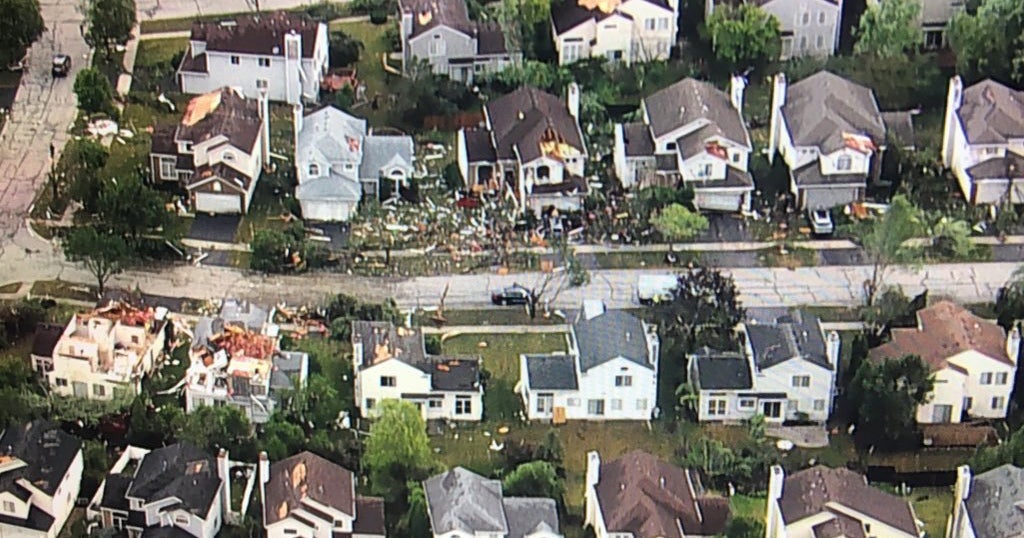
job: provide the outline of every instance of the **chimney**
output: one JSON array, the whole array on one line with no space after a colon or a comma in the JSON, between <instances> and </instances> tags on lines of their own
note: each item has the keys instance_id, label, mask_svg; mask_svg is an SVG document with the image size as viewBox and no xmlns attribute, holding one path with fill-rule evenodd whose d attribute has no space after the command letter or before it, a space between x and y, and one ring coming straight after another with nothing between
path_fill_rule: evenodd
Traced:
<instances>
[{"instance_id":1,"label":"chimney","mask_svg":"<svg viewBox=\"0 0 1024 538\"><path fill-rule=\"evenodd\" d=\"M787 90L787 80L784 73L778 73L773 80L773 90L771 98L770 121L769 141L768 150L768 158L770 163L774 162L776 152L777 154L782 120L781 115L781 109L785 103Z\"/></svg>"},{"instance_id":2,"label":"chimney","mask_svg":"<svg viewBox=\"0 0 1024 538\"><path fill-rule=\"evenodd\" d=\"M730 84L730 100L734 108L739 112L742 118L743 110L743 100L745 88L747 84L746 78L740 75L735 75L731 77Z\"/></svg>"},{"instance_id":3,"label":"chimney","mask_svg":"<svg viewBox=\"0 0 1024 538\"><path fill-rule=\"evenodd\" d=\"M293 105L293 120L294 148L297 152L298 148L298 140L299 134L303 127L304 113L304 106L299 102L298 104Z\"/></svg>"},{"instance_id":4,"label":"chimney","mask_svg":"<svg viewBox=\"0 0 1024 538\"><path fill-rule=\"evenodd\" d=\"M567 92L567 106L570 114L579 122L580 100L580 88L578 84L573 82L568 85Z\"/></svg>"},{"instance_id":5,"label":"chimney","mask_svg":"<svg viewBox=\"0 0 1024 538\"><path fill-rule=\"evenodd\" d=\"M601 461L599 453L596 451L588 451L587 456L586 485L588 489L596 486L600 479L600 471Z\"/></svg>"},{"instance_id":6,"label":"chimney","mask_svg":"<svg viewBox=\"0 0 1024 538\"><path fill-rule=\"evenodd\" d=\"M841 341L840 337L836 331L829 331L827 338L826 349L829 361L834 367L838 366L840 361Z\"/></svg>"},{"instance_id":7,"label":"chimney","mask_svg":"<svg viewBox=\"0 0 1024 538\"><path fill-rule=\"evenodd\" d=\"M781 466L777 465L772 465L770 471L767 499L766 524L766 536L776 536L779 532L778 525L782 523L782 517L779 511L779 501L783 493L784 482L785 478L785 472Z\"/></svg>"},{"instance_id":8,"label":"chimney","mask_svg":"<svg viewBox=\"0 0 1024 538\"><path fill-rule=\"evenodd\" d=\"M950 106L952 110L959 110L962 104L963 83L960 76L956 75L951 78L949 86L949 92Z\"/></svg>"},{"instance_id":9,"label":"chimney","mask_svg":"<svg viewBox=\"0 0 1024 538\"><path fill-rule=\"evenodd\" d=\"M959 117L957 113L961 107L962 103L963 84L962 79L958 76L953 76L950 80L948 91L944 122L941 155L944 167L951 168L954 160L957 156L958 152L956 148L955 135L957 131L956 126Z\"/></svg>"},{"instance_id":10,"label":"chimney","mask_svg":"<svg viewBox=\"0 0 1024 538\"><path fill-rule=\"evenodd\" d=\"M1019 324L1016 324L1010 331L1007 338L1006 351L1007 355L1015 365L1017 364L1021 343L1021 333Z\"/></svg>"},{"instance_id":11,"label":"chimney","mask_svg":"<svg viewBox=\"0 0 1024 538\"><path fill-rule=\"evenodd\" d=\"M222 448L218 451L217 460L217 473L222 483L221 490L222 516L225 517L231 512L231 498L230 475L230 463L229 454L226 449Z\"/></svg>"},{"instance_id":12,"label":"chimney","mask_svg":"<svg viewBox=\"0 0 1024 538\"><path fill-rule=\"evenodd\" d=\"M259 108L262 127L262 138L261 145L263 164L264 167L269 167L270 163L270 118L268 93L265 89L260 91L259 104Z\"/></svg>"},{"instance_id":13,"label":"chimney","mask_svg":"<svg viewBox=\"0 0 1024 538\"><path fill-rule=\"evenodd\" d=\"M270 476L270 465L268 455L266 451L260 451L258 458L258 466L257 470L258 474L257 478L261 505L264 505L264 515L263 519L265 525L265 515L266 511L265 504L265 494L266 484L269 480Z\"/></svg>"}]
</instances>

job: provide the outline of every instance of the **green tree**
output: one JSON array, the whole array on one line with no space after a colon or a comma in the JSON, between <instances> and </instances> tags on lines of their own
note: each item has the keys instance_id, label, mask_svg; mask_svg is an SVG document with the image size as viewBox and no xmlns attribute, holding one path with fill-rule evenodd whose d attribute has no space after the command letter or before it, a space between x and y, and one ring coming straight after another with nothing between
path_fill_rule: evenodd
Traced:
<instances>
[{"instance_id":1,"label":"green tree","mask_svg":"<svg viewBox=\"0 0 1024 538\"><path fill-rule=\"evenodd\" d=\"M429 517L425 495L422 486L420 482L415 482L408 485L409 493L407 499L408 509L399 522L400 536L417 537L432 536Z\"/></svg>"},{"instance_id":2,"label":"green tree","mask_svg":"<svg viewBox=\"0 0 1024 538\"><path fill-rule=\"evenodd\" d=\"M727 66L731 72L739 72L750 68L761 69L778 58L781 52L781 37L780 24L777 18L751 3L743 3L736 6L724 4L716 8L708 18L706 24L716 58Z\"/></svg>"},{"instance_id":3,"label":"green tree","mask_svg":"<svg viewBox=\"0 0 1024 538\"><path fill-rule=\"evenodd\" d=\"M1014 432L1006 441L998 445L984 448L978 451L970 462L972 472L979 474L1005 464L1010 464L1020 467L1024 467L1024 426Z\"/></svg>"},{"instance_id":4,"label":"green tree","mask_svg":"<svg viewBox=\"0 0 1024 538\"><path fill-rule=\"evenodd\" d=\"M82 447L83 457L83 463L82 484L90 491L98 487L105 478L110 469L111 461L104 442L97 440L85 440Z\"/></svg>"},{"instance_id":5,"label":"green tree","mask_svg":"<svg viewBox=\"0 0 1024 538\"><path fill-rule=\"evenodd\" d=\"M691 210L679 203L673 203L661 209L651 220L651 223L664 239L670 242L686 241L706 231L709 225L707 218L700 214Z\"/></svg>"},{"instance_id":6,"label":"green tree","mask_svg":"<svg viewBox=\"0 0 1024 538\"><path fill-rule=\"evenodd\" d=\"M93 226L74 227L63 241L63 248L65 256L71 261L81 263L96 278L98 291L101 296L104 292L106 283L114 275L119 273L129 264L131 255L129 247L122 237L108 233L99 231Z\"/></svg>"},{"instance_id":7,"label":"green tree","mask_svg":"<svg viewBox=\"0 0 1024 538\"><path fill-rule=\"evenodd\" d=\"M852 236L862 246L867 261L871 267L871 273L868 280L864 282L865 304L871 306L890 268L895 264L919 263L923 254L921 248L908 240L920 238L924 233L926 228L922 212L908 200L904 194L893 196L888 210L880 217L862 221L854 225Z\"/></svg>"},{"instance_id":8,"label":"green tree","mask_svg":"<svg viewBox=\"0 0 1024 538\"><path fill-rule=\"evenodd\" d=\"M112 101L114 92L110 82L104 74L94 68L86 68L79 72L73 86L73 90L78 100L78 106L87 113L109 112L112 108Z\"/></svg>"},{"instance_id":9,"label":"green tree","mask_svg":"<svg viewBox=\"0 0 1024 538\"><path fill-rule=\"evenodd\" d=\"M107 163L109 152L98 142L88 138L79 138L69 140L64 149L55 171L60 180L67 183L70 197L82 204L84 210L91 215L99 211L99 198L106 184L99 174Z\"/></svg>"},{"instance_id":10,"label":"green tree","mask_svg":"<svg viewBox=\"0 0 1024 538\"><path fill-rule=\"evenodd\" d=\"M0 20L0 60L4 66L17 61L21 60L27 49L34 41L40 37L45 29L45 24L42 17L38 0L0 0L0 12L4 15Z\"/></svg>"},{"instance_id":11,"label":"green tree","mask_svg":"<svg viewBox=\"0 0 1024 538\"><path fill-rule=\"evenodd\" d=\"M551 463L544 461L534 461L521 464L503 479L503 491L506 496L535 496L551 498L560 500L564 492L564 487L557 475L555 467Z\"/></svg>"},{"instance_id":12,"label":"green tree","mask_svg":"<svg viewBox=\"0 0 1024 538\"><path fill-rule=\"evenodd\" d=\"M133 401L130 408L129 427L127 437L130 444L151 449L166 445L173 440L173 422L179 416L163 413L155 408L146 394L139 394ZM178 409L171 406L164 406L168 408Z\"/></svg>"},{"instance_id":13,"label":"green tree","mask_svg":"<svg viewBox=\"0 0 1024 538\"><path fill-rule=\"evenodd\" d=\"M343 31L335 30L330 33L330 65L333 67L343 67L353 65L358 62L361 54L364 49L364 44Z\"/></svg>"},{"instance_id":14,"label":"green tree","mask_svg":"<svg viewBox=\"0 0 1024 538\"><path fill-rule=\"evenodd\" d=\"M86 17L88 28L85 36L88 43L94 47L103 47L108 52L113 44L124 44L129 40L132 29L136 21L136 6L134 0L89 0Z\"/></svg>"},{"instance_id":15,"label":"green tree","mask_svg":"<svg viewBox=\"0 0 1024 538\"><path fill-rule=\"evenodd\" d=\"M933 387L934 379L928 367L918 356L909 355L898 358L890 358L880 361L867 360L861 363L848 390L848 399L856 415L856 439L863 446L869 446L879 450L899 450L904 448L918 446L916 414L918 406L926 402Z\"/></svg>"},{"instance_id":16,"label":"green tree","mask_svg":"<svg viewBox=\"0 0 1024 538\"><path fill-rule=\"evenodd\" d=\"M335 386L335 382L320 374L313 374L308 377L306 384L290 394L284 397L284 407L283 412L289 421L301 425L309 432L316 430L333 428L339 416L346 407L346 402L342 400Z\"/></svg>"},{"instance_id":17,"label":"green tree","mask_svg":"<svg viewBox=\"0 0 1024 538\"><path fill-rule=\"evenodd\" d=\"M998 80L1019 83L1024 82L1024 4L1018 0L982 0L976 11L966 10L955 15L949 24L949 40L957 59L957 69L969 82L989 77Z\"/></svg>"},{"instance_id":18,"label":"green tree","mask_svg":"<svg viewBox=\"0 0 1024 538\"><path fill-rule=\"evenodd\" d=\"M564 456L564 449L557 432L553 427L547 431L542 442L538 447L536 453L536 459L550 463L554 466L556 470L562 467Z\"/></svg>"},{"instance_id":19,"label":"green tree","mask_svg":"<svg viewBox=\"0 0 1024 538\"><path fill-rule=\"evenodd\" d=\"M261 449L267 453L271 461L278 461L303 450L306 441L303 428L275 414L268 423L264 425L261 441Z\"/></svg>"},{"instance_id":20,"label":"green tree","mask_svg":"<svg viewBox=\"0 0 1024 538\"><path fill-rule=\"evenodd\" d=\"M426 427L418 409L409 402L388 399L379 403L380 414L371 427L369 436L366 440L362 466L367 470L371 484L371 490L376 494L381 495L389 502L401 501L407 497L407 481L418 481L426 478L435 466L435 460L426 433Z\"/></svg>"},{"instance_id":21,"label":"green tree","mask_svg":"<svg viewBox=\"0 0 1024 538\"><path fill-rule=\"evenodd\" d=\"M654 311L663 326L664 332L676 343L681 346L682 354L691 353L704 345L719 350L728 350L734 347L734 329L746 314L739 301L739 292L732 277L725 275L718 270L698 267L679 275L677 288L672 300L657 304Z\"/></svg>"},{"instance_id":22,"label":"green tree","mask_svg":"<svg viewBox=\"0 0 1024 538\"><path fill-rule=\"evenodd\" d=\"M929 253L944 261L967 261L976 259L985 253L982 246L974 243L971 238L973 232L971 226L967 221L942 215L932 226L930 235L932 239Z\"/></svg>"},{"instance_id":23,"label":"green tree","mask_svg":"<svg viewBox=\"0 0 1024 538\"><path fill-rule=\"evenodd\" d=\"M1005 330L1010 330L1018 320L1024 319L1024 265L1016 269L1008 282L998 291L995 306L998 322Z\"/></svg>"},{"instance_id":24,"label":"green tree","mask_svg":"<svg viewBox=\"0 0 1024 538\"><path fill-rule=\"evenodd\" d=\"M522 50L525 59L541 59L539 54L550 37L550 0L501 0L500 6L498 10L498 17L506 36L506 43L511 50Z\"/></svg>"},{"instance_id":25,"label":"green tree","mask_svg":"<svg viewBox=\"0 0 1024 538\"><path fill-rule=\"evenodd\" d=\"M144 183L140 176L112 179L99 196L97 219L112 233L124 237L129 246L138 250L145 236L154 235L169 240L178 239L173 233L177 229L171 225L172 215L166 210L164 197L157 191Z\"/></svg>"},{"instance_id":26,"label":"green tree","mask_svg":"<svg viewBox=\"0 0 1024 538\"><path fill-rule=\"evenodd\" d=\"M244 459L244 454L251 452L251 443L253 436L252 427L243 411L235 406L228 405L224 406L202 406L191 413L184 416L179 427L178 440L191 443L210 452L215 453L221 448L229 450L236 458Z\"/></svg>"},{"instance_id":27,"label":"green tree","mask_svg":"<svg viewBox=\"0 0 1024 538\"><path fill-rule=\"evenodd\" d=\"M271 273L283 273L292 265L287 253L291 245L285 233L276 229L265 229L257 231L250 242L251 253L250 268L256 271Z\"/></svg>"},{"instance_id":28,"label":"green tree","mask_svg":"<svg viewBox=\"0 0 1024 538\"><path fill-rule=\"evenodd\" d=\"M747 517L734 517L729 522L725 531L725 538L761 538L765 536L765 530L764 525L760 520Z\"/></svg>"},{"instance_id":29,"label":"green tree","mask_svg":"<svg viewBox=\"0 0 1024 538\"><path fill-rule=\"evenodd\" d=\"M887 58L902 55L920 46L922 41L917 21L921 11L921 6L919 0L885 0L884 2L870 3L860 19L859 24L855 31L858 39L854 49L855 54L867 54L880 58Z\"/></svg>"}]
</instances>

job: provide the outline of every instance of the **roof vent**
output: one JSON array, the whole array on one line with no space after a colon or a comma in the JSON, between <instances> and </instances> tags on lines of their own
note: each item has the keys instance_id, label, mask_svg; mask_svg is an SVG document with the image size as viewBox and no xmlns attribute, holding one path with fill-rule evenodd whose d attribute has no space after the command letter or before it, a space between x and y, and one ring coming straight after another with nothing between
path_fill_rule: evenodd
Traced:
<instances>
[{"instance_id":1,"label":"roof vent","mask_svg":"<svg viewBox=\"0 0 1024 538\"><path fill-rule=\"evenodd\" d=\"M525 116L524 112L520 110L517 115L519 120L523 120L525 117Z\"/></svg>"}]
</instances>

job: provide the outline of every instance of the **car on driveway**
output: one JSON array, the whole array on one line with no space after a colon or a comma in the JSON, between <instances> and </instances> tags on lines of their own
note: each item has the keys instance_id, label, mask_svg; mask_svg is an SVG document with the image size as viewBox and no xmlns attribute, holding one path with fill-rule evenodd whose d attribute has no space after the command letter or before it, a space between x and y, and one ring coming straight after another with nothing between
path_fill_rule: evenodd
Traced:
<instances>
[{"instance_id":1,"label":"car on driveway","mask_svg":"<svg viewBox=\"0 0 1024 538\"><path fill-rule=\"evenodd\" d=\"M831 235L834 231L834 223L829 209L808 209L808 218L813 233L820 236Z\"/></svg>"},{"instance_id":2,"label":"car on driveway","mask_svg":"<svg viewBox=\"0 0 1024 538\"><path fill-rule=\"evenodd\" d=\"M55 54L52 59L52 73L53 77L66 77L69 73L71 69L71 60L70 56L63 54Z\"/></svg>"},{"instance_id":3,"label":"car on driveway","mask_svg":"<svg viewBox=\"0 0 1024 538\"><path fill-rule=\"evenodd\" d=\"M505 306L512 305L524 305L529 302L530 292L523 286L516 284L491 293L492 304Z\"/></svg>"}]
</instances>

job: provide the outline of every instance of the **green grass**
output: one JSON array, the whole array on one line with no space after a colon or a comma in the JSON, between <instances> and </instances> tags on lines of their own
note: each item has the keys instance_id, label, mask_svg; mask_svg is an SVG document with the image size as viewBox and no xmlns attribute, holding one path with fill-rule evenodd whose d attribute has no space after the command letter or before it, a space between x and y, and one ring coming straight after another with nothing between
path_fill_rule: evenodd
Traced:
<instances>
[{"instance_id":1,"label":"green grass","mask_svg":"<svg viewBox=\"0 0 1024 538\"><path fill-rule=\"evenodd\" d=\"M468 334L445 339L442 345L444 353L454 355L479 355L482 360L482 366L496 378L509 381L514 385L519 379L519 354L562 352L567 350L566 334ZM486 343L486 347L481 347L480 343Z\"/></svg>"},{"instance_id":2,"label":"green grass","mask_svg":"<svg viewBox=\"0 0 1024 538\"><path fill-rule=\"evenodd\" d=\"M917 518L925 523L925 530L927 538L941 538L945 533L946 524L952 510L953 500L953 491L949 488L917 488L911 493L910 498Z\"/></svg>"},{"instance_id":3,"label":"green grass","mask_svg":"<svg viewBox=\"0 0 1024 538\"><path fill-rule=\"evenodd\" d=\"M22 282L13 282L0 286L0 293L5 294L9 294L18 292L22 286Z\"/></svg>"},{"instance_id":4,"label":"green grass","mask_svg":"<svg viewBox=\"0 0 1024 538\"><path fill-rule=\"evenodd\" d=\"M553 316L548 318L541 316L531 319L527 313L524 306L510 306L498 309L466 310L446 310L444 314L446 326L467 325L549 325L563 323L566 321ZM415 325L431 327L435 325L433 319L434 311L417 313L413 319Z\"/></svg>"},{"instance_id":5,"label":"green grass","mask_svg":"<svg viewBox=\"0 0 1024 538\"><path fill-rule=\"evenodd\" d=\"M77 285L58 280L49 280L47 281L38 281L34 282L30 291L31 295L35 297L47 297L57 299L67 299L92 302L97 300L97 295L95 289L91 286L87 286Z\"/></svg>"},{"instance_id":6,"label":"green grass","mask_svg":"<svg viewBox=\"0 0 1024 538\"><path fill-rule=\"evenodd\" d=\"M697 261L700 257L699 253L682 251L675 253L680 260L674 265L669 265L666 261L667 252L663 251L653 252L620 252L612 251L592 254L592 256L598 268L603 269L648 268L661 268L685 266L688 261Z\"/></svg>"},{"instance_id":7,"label":"green grass","mask_svg":"<svg viewBox=\"0 0 1024 538\"><path fill-rule=\"evenodd\" d=\"M389 78L394 76L385 72L382 65L382 55L392 52L385 38L385 31L388 25L398 24L393 20L389 20L385 25L375 25L367 21L334 23L329 27L333 30L340 30L363 44L363 50L357 63L357 78L366 85L366 98L372 100L375 95L385 96L391 93L388 87ZM364 106L352 111L358 115L366 118L371 125L379 126L383 125L386 118L385 106L375 111L368 106ZM392 65L397 68L401 67Z\"/></svg>"},{"instance_id":8,"label":"green grass","mask_svg":"<svg viewBox=\"0 0 1024 538\"><path fill-rule=\"evenodd\" d=\"M738 494L730 497L730 507L733 518L747 518L763 522L765 520L767 503L766 498Z\"/></svg>"},{"instance_id":9,"label":"green grass","mask_svg":"<svg viewBox=\"0 0 1024 538\"><path fill-rule=\"evenodd\" d=\"M135 68L149 68L171 60L177 55L185 51L189 47L189 42L188 38L183 37L181 38L151 39L139 41L137 50L135 64Z\"/></svg>"}]
</instances>

